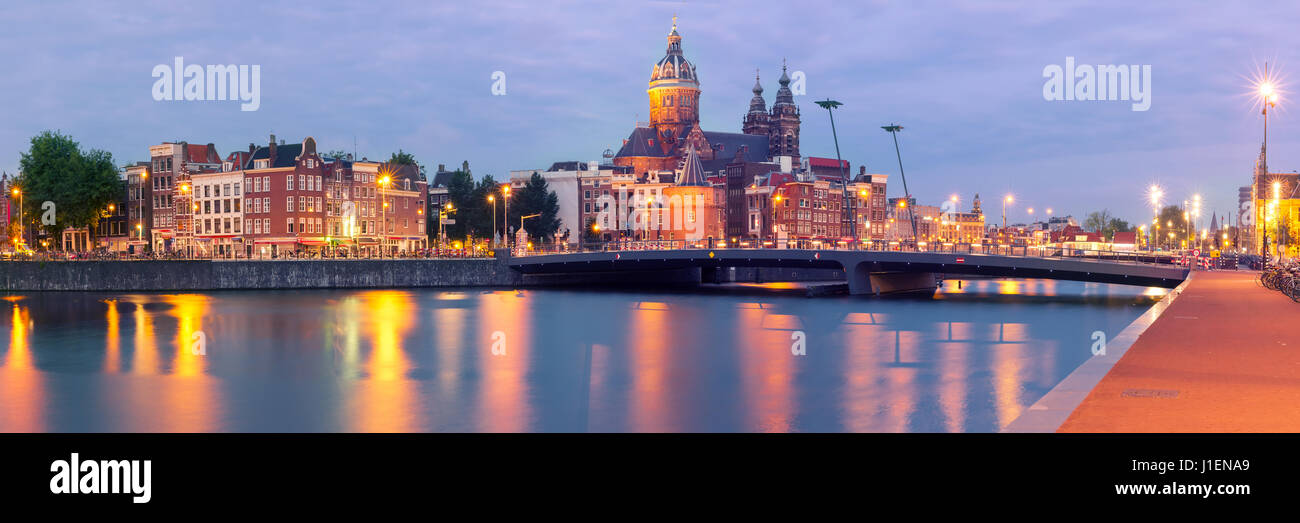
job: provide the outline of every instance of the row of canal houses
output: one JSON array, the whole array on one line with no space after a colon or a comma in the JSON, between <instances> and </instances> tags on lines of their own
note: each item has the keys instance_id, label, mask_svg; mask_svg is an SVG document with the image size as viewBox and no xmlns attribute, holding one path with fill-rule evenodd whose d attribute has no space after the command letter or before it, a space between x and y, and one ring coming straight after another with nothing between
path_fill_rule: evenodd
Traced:
<instances>
[{"instance_id":1,"label":"row of canal houses","mask_svg":"<svg viewBox=\"0 0 1300 523\"><path fill-rule=\"evenodd\" d=\"M417 166L323 156L311 136L290 145L271 134L267 143L220 156L214 144L201 145L182 142L167 142L149 147L150 160L123 168L123 197L106 212L92 243L119 253L179 253L199 257L260 258L337 253L360 255L400 254L428 248L429 186ZM60 246L69 251L90 251L92 240L86 229L65 231Z\"/></svg>"}]
</instances>

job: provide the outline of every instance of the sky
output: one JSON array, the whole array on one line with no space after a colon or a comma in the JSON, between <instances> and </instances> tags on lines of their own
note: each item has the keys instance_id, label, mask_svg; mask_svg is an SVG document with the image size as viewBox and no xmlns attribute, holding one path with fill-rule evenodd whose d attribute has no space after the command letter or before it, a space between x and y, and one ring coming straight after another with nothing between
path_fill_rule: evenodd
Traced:
<instances>
[{"instance_id":1,"label":"sky","mask_svg":"<svg viewBox=\"0 0 1300 523\"><path fill-rule=\"evenodd\" d=\"M14 174L32 136L49 129L69 134L84 146L109 151L119 165L148 159L148 146L168 141L216 144L222 156L274 135L291 143L314 136L321 150L344 149L375 160L402 149L430 168L469 161L474 174L504 178L509 170L544 168L557 161L598 159L605 149L616 150L638 121L648 120L647 84L651 66L663 56L674 13L687 59L696 65L701 84L701 125L705 130L739 132L758 68L769 105L774 101L782 60L805 77L806 93L795 97L802 112L801 153L835 157L829 118L813 101L832 97L844 104L834 115L842 154L854 166L890 175L889 196L904 194L893 142L880 126L896 123L908 187L921 203L935 205L955 194L966 208L977 192L995 221L1005 195L1015 196L1006 212L1010 223L1041 217L1046 208L1078 218L1102 209L1134 222L1150 220L1147 186L1160 183L1170 204L1202 194L1205 213L1230 214L1237 207L1237 188L1248 184L1263 136L1263 118L1251 89L1266 61L1281 85L1281 102L1269 115L1270 164L1274 172L1300 171L1300 111L1288 110L1288 94L1300 92L1300 10L1274 2L747 1L663 2L280 2L12 1L0 4L0 169ZM239 101L155 101L153 70L180 57L188 64L259 65L261 73L259 110L241 111ZM1129 101L1045 101L1044 67L1064 65L1068 56L1078 64L1151 66L1150 109L1134 112ZM495 92L493 74L504 72L504 96Z\"/></svg>"}]
</instances>

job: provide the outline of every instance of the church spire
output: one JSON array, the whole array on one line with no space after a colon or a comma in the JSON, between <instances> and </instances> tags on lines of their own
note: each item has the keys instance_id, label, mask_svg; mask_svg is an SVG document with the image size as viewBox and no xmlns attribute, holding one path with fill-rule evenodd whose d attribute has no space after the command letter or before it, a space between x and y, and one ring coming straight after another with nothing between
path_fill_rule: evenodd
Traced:
<instances>
[{"instance_id":1,"label":"church spire","mask_svg":"<svg viewBox=\"0 0 1300 523\"><path fill-rule=\"evenodd\" d=\"M792 90L788 87L791 81L787 73L787 67L783 58L782 74L779 80L780 87L775 99L774 106L787 105L794 105Z\"/></svg>"},{"instance_id":2,"label":"church spire","mask_svg":"<svg viewBox=\"0 0 1300 523\"><path fill-rule=\"evenodd\" d=\"M758 70L756 70L756 82L752 90L754 95L750 102L749 111L751 113L765 113L767 110L765 100L762 95L763 91L760 80Z\"/></svg>"}]
</instances>

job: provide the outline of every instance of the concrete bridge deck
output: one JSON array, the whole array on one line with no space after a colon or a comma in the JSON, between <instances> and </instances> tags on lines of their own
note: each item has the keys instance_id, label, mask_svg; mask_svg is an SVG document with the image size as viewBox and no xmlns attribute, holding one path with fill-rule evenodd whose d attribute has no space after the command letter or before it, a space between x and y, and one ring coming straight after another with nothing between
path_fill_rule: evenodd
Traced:
<instances>
[{"instance_id":1,"label":"concrete bridge deck","mask_svg":"<svg viewBox=\"0 0 1300 523\"><path fill-rule=\"evenodd\" d=\"M1053 279L1174 288L1184 280L1188 272L1186 268L1166 264L1061 256L1024 256L970 253L854 250L786 249L690 249L601 251L532 255L508 258L506 262L510 268L525 274L566 274L669 270L692 268L707 270L726 267L766 267L827 268L844 270L852 294L872 294L915 287L925 282L925 275L941 274Z\"/></svg>"}]
</instances>

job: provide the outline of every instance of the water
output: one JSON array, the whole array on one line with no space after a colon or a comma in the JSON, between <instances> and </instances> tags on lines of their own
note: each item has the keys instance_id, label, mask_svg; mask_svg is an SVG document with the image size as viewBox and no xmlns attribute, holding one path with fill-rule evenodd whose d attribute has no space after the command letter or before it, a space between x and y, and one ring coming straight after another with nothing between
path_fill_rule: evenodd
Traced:
<instances>
[{"instance_id":1,"label":"water","mask_svg":"<svg viewBox=\"0 0 1300 523\"><path fill-rule=\"evenodd\" d=\"M1165 292L1159 289L1041 280L949 281L934 297L876 299L844 296L808 299L788 284L704 288L700 291L412 290L243 291L178 294L41 293L6 296L0 310L0 417L1 431L256 431L847 431L948 432L995 431L1008 424L1089 356L1094 330L1112 338ZM806 355L791 354L801 331Z\"/></svg>"}]
</instances>

